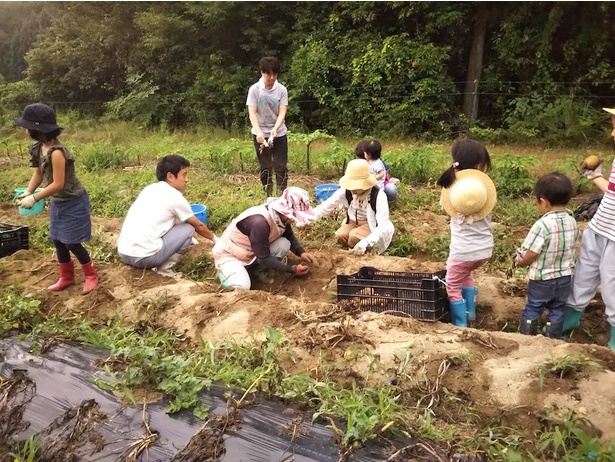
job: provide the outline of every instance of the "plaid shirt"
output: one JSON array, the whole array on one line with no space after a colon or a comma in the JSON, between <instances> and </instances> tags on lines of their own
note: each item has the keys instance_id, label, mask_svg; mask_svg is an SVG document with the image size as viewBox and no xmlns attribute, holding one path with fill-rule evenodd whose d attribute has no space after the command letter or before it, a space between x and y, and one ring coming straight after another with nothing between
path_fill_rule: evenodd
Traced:
<instances>
[{"instance_id":1,"label":"plaid shirt","mask_svg":"<svg viewBox=\"0 0 615 462\"><path fill-rule=\"evenodd\" d=\"M572 275L574 263L574 248L579 235L578 227L574 218L567 211L553 211L545 214L533 225L522 245L522 250L529 250L541 255L530 265L528 276L530 280L547 280Z\"/></svg>"}]
</instances>

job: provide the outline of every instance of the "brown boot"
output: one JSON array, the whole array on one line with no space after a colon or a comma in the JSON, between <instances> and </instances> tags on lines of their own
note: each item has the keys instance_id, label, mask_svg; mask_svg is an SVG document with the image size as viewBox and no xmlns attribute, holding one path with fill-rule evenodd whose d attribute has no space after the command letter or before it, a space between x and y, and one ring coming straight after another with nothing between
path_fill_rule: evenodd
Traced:
<instances>
[{"instance_id":1,"label":"brown boot","mask_svg":"<svg viewBox=\"0 0 615 462\"><path fill-rule=\"evenodd\" d=\"M66 263L59 263L59 267L60 277L58 281L54 284L48 287L48 290L53 291L60 291L66 288L75 283L74 274L74 265L72 260Z\"/></svg>"},{"instance_id":2,"label":"brown boot","mask_svg":"<svg viewBox=\"0 0 615 462\"><path fill-rule=\"evenodd\" d=\"M97 287L98 283L98 277L95 268L94 268L92 260L91 261L81 266L84 273L85 281L83 289L83 293L86 294L91 292Z\"/></svg>"}]
</instances>

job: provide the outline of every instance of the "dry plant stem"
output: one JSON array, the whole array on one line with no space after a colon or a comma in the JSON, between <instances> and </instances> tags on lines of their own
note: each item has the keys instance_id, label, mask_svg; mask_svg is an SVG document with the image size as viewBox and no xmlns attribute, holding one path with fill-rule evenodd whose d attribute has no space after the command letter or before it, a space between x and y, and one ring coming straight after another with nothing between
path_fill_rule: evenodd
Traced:
<instances>
[{"instance_id":1,"label":"dry plant stem","mask_svg":"<svg viewBox=\"0 0 615 462\"><path fill-rule=\"evenodd\" d=\"M51 276L56 272L54 271L52 271L42 277L38 279L33 282L32 283L33 286L37 285L38 283Z\"/></svg>"},{"instance_id":2,"label":"dry plant stem","mask_svg":"<svg viewBox=\"0 0 615 462\"><path fill-rule=\"evenodd\" d=\"M413 444L406 446L398 450L385 460L382 462L392 462L396 457L400 455L407 450L418 446L426 451L439 462L447 462L447 460L442 458L436 453L435 453L433 449L422 443L418 442Z\"/></svg>"},{"instance_id":3,"label":"dry plant stem","mask_svg":"<svg viewBox=\"0 0 615 462\"><path fill-rule=\"evenodd\" d=\"M266 374L270 372L273 367L274 362L271 362L268 368L255 379L250 386L244 393L240 400L235 403L237 408L238 410L249 392L255 387Z\"/></svg>"}]
</instances>

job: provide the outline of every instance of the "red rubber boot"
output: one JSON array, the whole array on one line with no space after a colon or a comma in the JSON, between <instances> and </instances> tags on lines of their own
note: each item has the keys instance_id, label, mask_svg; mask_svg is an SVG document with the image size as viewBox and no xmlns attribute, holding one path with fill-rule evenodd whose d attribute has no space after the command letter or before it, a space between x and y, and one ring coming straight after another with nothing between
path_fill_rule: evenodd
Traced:
<instances>
[{"instance_id":1,"label":"red rubber boot","mask_svg":"<svg viewBox=\"0 0 615 462\"><path fill-rule=\"evenodd\" d=\"M74 265L72 260L66 263L59 263L59 267L60 277L58 281L54 284L47 288L51 291L60 291L74 284L75 283L74 274Z\"/></svg>"},{"instance_id":2,"label":"red rubber boot","mask_svg":"<svg viewBox=\"0 0 615 462\"><path fill-rule=\"evenodd\" d=\"M91 260L87 263L81 266L85 277L85 281L83 289L83 293L87 294L93 291L97 287L98 283L98 276Z\"/></svg>"}]
</instances>

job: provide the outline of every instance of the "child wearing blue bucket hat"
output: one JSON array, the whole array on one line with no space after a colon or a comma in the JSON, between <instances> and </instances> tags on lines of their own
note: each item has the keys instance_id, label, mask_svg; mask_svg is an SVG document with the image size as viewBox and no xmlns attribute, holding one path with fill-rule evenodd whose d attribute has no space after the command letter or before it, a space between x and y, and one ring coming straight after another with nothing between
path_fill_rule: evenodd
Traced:
<instances>
[{"instance_id":1,"label":"child wearing blue bucket hat","mask_svg":"<svg viewBox=\"0 0 615 462\"><path fill-rule=\"evenodd\" d=\"M172 269L191 244L195 232L215 243L217 238L201 220L195 216L195 212L183 194L187 186L189 161L180 155L166 155L157 163L156 174L158 182L146 186L141 192L131 206L124 221L118 241L118 253L123 262L133 267L152 269L162 276L173 277L179 275Z\"/></svg>"},{"instance_id":2,"label":"child wearing blue bucket hat","mask_svg":"<svg viewBox=\"0 0 615 462\"><path fill-rule=\"evenodd\" d=\"M63 129L57 125L55 111L50 107L41 103L27 105L20 118L15 120L15 124L27 129L29 134L36 142L29 147L31 167L36 168L27 187L18 198L17 204L24 209L32 209L40 200L50 197L50 227L49 236L55 245L60 277L58 281L48 288L52 291L60 291L75 283L74 268L71 253L75 255L81 264L85 279L83 294L93 291L98 286L98 277L92 261L83 243L92 240L91 229L90 204L87 192L76 176L74 157L58 138ZM36 190L43 183L47 184L43 190Z\"/></svg>"}]
</instances>

